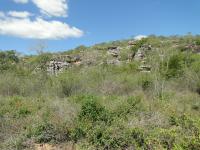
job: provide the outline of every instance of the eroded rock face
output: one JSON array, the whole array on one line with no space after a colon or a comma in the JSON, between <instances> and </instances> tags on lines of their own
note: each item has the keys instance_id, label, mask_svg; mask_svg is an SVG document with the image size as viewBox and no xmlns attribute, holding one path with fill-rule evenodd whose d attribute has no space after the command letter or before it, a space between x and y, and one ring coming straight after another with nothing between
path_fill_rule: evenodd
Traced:
<instances>
[{"instance_id":1,"label":"eroded rock face","mask_svg":"<svg viewBox=\"0 0 200 150\"><path fill-rule=\"evenodd\" d=\"M139 61L143 60L145 56L145 52L141 49L139 49L135 55L134 59L135 57L135 60Z\"/></svg>"},{"instance_id":2,"label":"eroded rock face","mask_svg":"<svg viewBox=\"0 0 200 150\"><path fill-rule=\"evenodd\" d=\"M107 60L107 64L118 65L122 64L121 63L118 59L114 59L112 60Z\"/></svg>"},{"instance_id":3,"label":"eroded rock face","mask_svg":"<svg viewBox=\"0 0 200 150\"><path fill-rule=\"evenodd\" d=\"M47 72L52 75L55 74L60 73L58 72L62 72L66 69L70 67L70 63L61 61L57 61L53 60L52 62L51 60L47 66Z\"/></svg>"},{"instance_id":4,"label":"eroded rock face","mask_svg":"<svg viewBox=\"0 0 200 150\"><path fill-rule=\"evenodd\" d=\"M138 69L139 71L144 72L151 72L151 66L147 65L141 65Z\"/></svg>"},{"instance_id":5,"label":"eroded rock face","mask_svg":"<svg viewBox=\"0 0 200 150\"><path fill-rule=\"evenodd\" d=\"M84 53L65 55L55 55L53 59L48 63L47 64L47 72L51 75L56 75L72 67L80 66L86 67L104 64L115 65L120 65L124 62L129 63L133 61L134 60L138 61L142 64L141 65L138 70L143 71L150 71L150 67L148 66L144 63L146 56L146 52L152 49L151 45L147 44L144 44L139 48L137 52L134 52L129 49L126 49L126 47L111 46L106 49L103 53L95 50L86 52L83 54ZM127 51L127 57L124 59L120 59L123 55L122 51L123 49L126 53ZM128 44L133 46L135 43L135 41L130 41ZM106 56L104 52L108 53L106 54Z\"/></svg>"},{"instance_id":6,"label":"eroded rock face","mask_svg":"<svg viewBox=\"0 0 200 150\"><path fill-rule=\"evenodd\" d=\"M135 46L137 42L138 41L133 40L131 41L129 41L128 44L130 46Z\"/></svg>"},{"instance_id":7,"label":"eroded rock face","mask_svg":"<svg viewBox=\"0 0 200 150\"><path fill-rule=\"evenodd\" d=\"M118 47L112 46L114 47L109 47L108 50L108 54L113 56L114 57L118 57L120 53L120 48Z\"/></svg>"},{"instance_id":8,"label":"eroded rock face","mask_svg":"<svg viewBox=\"0 0 200 150\"><path fill-rule=\"evenodd\" d=\"M189 51L187 50L191 51L196 54L200 54L200 45L190 44L188 45L187 45L183 47L181 47L181 50L184 51Z\"/></svg>"},{"instance_id":9,"label":"eroded rock face","mask_svg":"<svg viewBox=\"0 0 200 150\"><path fill-rule=\"evenodd\" d=\"M148 44L145 44L140 47L142 48L139 48L134 57L134 60L139 61L141 64L138 69L140 72L147 72L147 73L151 72L151 66L147 64L146 59L146 52L150 50L152 50L152 46Z\"/></svg>"},{"instance_id":10,"label":"eroded rock face","mask_svg":"<svg viewBox=\"0 0 200 150\"><path fill-rule=\"evenodd\" d=\"M78 56L62 55L60 56L54 57L47 65L47 72L52 75L57 75L57 74L62 72L67 69L73 66L80 66L82 62L81 59L81 57L77 55Z\"/></svg>"}]
</instances>

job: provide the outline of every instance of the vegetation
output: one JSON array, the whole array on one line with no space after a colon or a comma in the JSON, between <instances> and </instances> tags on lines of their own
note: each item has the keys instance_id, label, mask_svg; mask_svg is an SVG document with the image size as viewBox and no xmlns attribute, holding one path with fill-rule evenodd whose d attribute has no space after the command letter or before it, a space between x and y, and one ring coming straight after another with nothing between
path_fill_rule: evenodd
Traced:
<instances>
[{"instance_id":1,"label":"vegetation","mask_svg":"<svg viewBox=\"0 0 200 150\"><path fill-rule=\"evenodd\" d=\"M33 149L36 144L45 143L55 145L59 145L65 143L69 143L75 147L74 149L86 150L91 149L114 150L118 149L123 150L127 149L150 150L156 149L161 150L200 150L200 56L196 51L199 45L199 36L169 37L163 37L149 36L148 38L138 41L135 47L127 48L129 40L98 44L92 47L81 46L74 50L62 53L63 54L78 54L82 56L82 61L90 59L93 65L72 67L57 75L49 75L46 70L46 63L52 59L55 54L49 54L43 53L36 56L20 56L14 51L10 51L0 52L0 145L0 149ZM138 70L140 62L133 60L127 63L126 58L131 51L135 52L145 44L150 44L153 49L146 51L146 61L151 67L151 73L142 72ZM99 65L107 59L107 49L111 46L121 46L121 64L117 65L105 64ZM195 49L187 45L194 45ZM38 66L40 71L35 71Z\"/></svg>"}]
</instances>

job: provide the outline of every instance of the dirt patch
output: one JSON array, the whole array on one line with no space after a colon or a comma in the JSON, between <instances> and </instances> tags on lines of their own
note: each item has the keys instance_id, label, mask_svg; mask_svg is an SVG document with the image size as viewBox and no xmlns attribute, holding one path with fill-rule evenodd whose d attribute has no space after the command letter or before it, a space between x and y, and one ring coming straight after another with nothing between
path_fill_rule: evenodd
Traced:
<instances>
[{"instance_id":1,"label":"dirt patch","mask_svg":"<svg viewBox=\"0 0 200 150\"><path fill-rule=\"evenodd\" d=\"M67 143L69 144L61 144L57 145L43 144L35 144L34 146L34 150L76 150L76 148L74 144L71 144Z\"/></svg>"}]
</instances>

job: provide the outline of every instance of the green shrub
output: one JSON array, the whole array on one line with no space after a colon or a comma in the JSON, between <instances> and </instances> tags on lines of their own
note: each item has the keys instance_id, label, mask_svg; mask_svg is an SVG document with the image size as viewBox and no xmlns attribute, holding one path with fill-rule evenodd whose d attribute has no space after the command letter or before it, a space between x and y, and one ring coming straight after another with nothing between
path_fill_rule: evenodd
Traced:
<instances>
[{"instance_id":1,"label":"green shrub","mask_svg":"<svg viewBox=\"0 0 200 150\"><path fill-rule=\"evenodd\" d=\"M138 82L140 83L137 83L141 86L144 91L150 89L148 88L152 87L153 82L151 78L151 76L147 75L143 75L139 78Z\"/></svg>"},{"instance_id":2,"label":"green shrub","mask_svg":"<svg viewBox=\"0 0 200 150\"><path fill-rule=\"evenodd\" d=\"M141 99L138 97L131 97L127 98L127 101L125 102L116 109L113 113L116 118L116 116L119 117L125 117L125 119L128 114L133 114L137 112L139 110L137 109L142 109L142 106L140 105L141 103Z\"/></svg>"},{"instance_id":3,"label":"green shrub","mask_svg":"<svg viewBox=\"0 0 200 150\"><path fill-rule=\"evenodd\" d=\"M200 39L198 39L200 38L196 39L195 44L199 46L200 44Z\"/></svg>"},{"instance_id":4,"label":"green shrub","mask_svg":"<svg viewBox=\"0 0 200 150\"><path fill-rule=\"evenodd\" d=\"M164 75L167 79L179 77L183 74L184 64L185 66L186 59L185 55L184 55L180 53L179 53L177 54L176 54L170 57L168 61L167 59L164 63L164 66L161 65L161 70L163 75L164 73Z\"/></svg>"},{"instance_id":5,"label":"green shrub","mask_svg":"<svg viewBox=\"0 0 200 150\"><path fill-rule=\"evenodd\" d=\"M42 53L44 54L39 54L41 55L37 56L33 63L35 63L37 67L38 69L39 67L42 71L46 71L47 67L46 65L48 61L49 62L50 61L52 56L50 55L52 54L46 53Z\"/></svg>"},{"instance_id":6,"label":"green shrub","mask_svg":"<svg viewBox=\"0 0 200 150\"><path fill-rule=\"evenodd\" d=\"M168 130L162 130L160 134L159 141L160 139L162 146L163 144L163 147L169 150L174 148L174 145L176 141L174 140L176 140L176 136L173 130L172 131Z\"/></svg>"},{"instance_id":7,"label":"green shrub","mask_svg":"<svg viewBox=\"0 0 200 150\"><path fill-rule=\"evenodd\" d=\"M61 91L61 95L69 97L70 96L77 93L79 90L80 88L81 90L81 83L80 85L79 75L78 77L75 73L71 72L65 72L65 73L60 75L58 78L59 84L60 82L60 87L59 87Z\"/></svg>"},{"instance_id":8,"label":"green shrub","mask_svg":"<svg viewBox=\"0 0 200 150\"><path fill-rule=\"evenodd\" d=\"M200 150L200 139L198 138L199 139L195 138L190 139L192 138L188 139L188 142L186 143L184 143L183 148L189 150Z\"/></svg>"},{"instance_id":9,"label":"green shrub","mask_svg":"<svg viewBox=\"0 0 200 150\"><path fill-rule=\"evenodd\" d=\"M0 79L1 77L0 84L0 95L8 96L19 95L20 95L20 90L22 90L18 87L20 87L20 82L22 81L13 74L9 74L5 73L7 74L0 74Z\"/></svg>"},{"instance_id":10,"label":"green shrub","mask_svg":"<svg viewBox=\"0 0 200 150\"><path fill-rule=\"evenodd\" d=\"M102 124L94 127L94 129L89 131L87 135L88 137L89 142L96 147L100 149L111 149L113 150L118 149L137 148L144 148L146 147L145 136L143 131L139 129L135 129L137 128L130 130L125 129L122 127L116 127L114 126L108 127L103 124Z\"/></svg>"},{"instance_id":11,"label":"green shrub","mask_svg":"<svg viewBox=\"0 0 200 150\"><path fill-rule=\"evenodd\" d=\"M24 107L21 107L17 112L16 117L18 118L22 117L26 117L26 116L31 114L31 111Z\"/></svg>"},{"instance_id":12,"label":"green shrub","mask_svg":"<svg viewBox=\"0 0 200 150\"><path fill-rule=\"evenodd\" d=\"M79 118L82 119L86 119L86 120L88 119L94 122L97 121L103 121L107 122L111 120L110 114L106 109L93 99L90 99L86 101L81 108L81 113L80 111Z\"/></svg>"},{"instance_id":13,"label":"green shrub","mask_svg":"<svg viewBox=\"0 0 200 150\"><path fill-rule=\"evenodd\" d=\"M143 130L138 128L135 128L131 130L130 135L132 139L133 140L134 140L139 147L145 147L146 145L146 139L145 138L146 136Z\"/></svg>"},{"instance_id":14,"label":"green shrub","mask_svg":"<svg viewBox=\"0 0 200 150\"><path fill-rule=\"evenodd\" d=\"M27 137L31 138L32 137L34 138L36 142L40 143L57 142L61 142L66 140L70 138L69 137L68 131L66 131L62 129L62 130L58 128L52 124L46 122L46 123L44 122L28 129Z\"/></svg>"},{"instance_id":15,"label":"green shrub","mask_svg":"<svg viewBox=\"0 0 200 150\"><path fill-rule=\"evenodd\" d=\"M15 51L11 50L11 51L0 52L0 71L10 70L11 69L15 69L16 65L19 61L19 59Z\"/></svg>"},{"instance_id":16,"label":"green shrub","mask_svg":"<svg viewBox=\"0 0 200 150\"><path fill-rule=\"evenodd\" d=\"M79 128L78 126L74 128L70 131L70 139L75 142L76 142L84 137L85 137L86 134L84 130L83 131L83 127L82 129L79 125Z\"/></svg>"}]
</instances>

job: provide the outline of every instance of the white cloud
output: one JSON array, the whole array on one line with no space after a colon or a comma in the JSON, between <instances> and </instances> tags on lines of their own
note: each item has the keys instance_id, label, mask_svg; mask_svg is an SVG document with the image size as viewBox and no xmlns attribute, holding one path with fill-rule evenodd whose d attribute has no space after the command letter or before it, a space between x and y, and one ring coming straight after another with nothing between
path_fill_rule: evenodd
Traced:
<instances>
[{"instance_id":1,"label":"white cloud","mask_svg":"<svg viewBox=\"0 0 200 150\"><path fill-rule=\"evenodd\" d=\"M74 37L79 37L83 35L83 31L79 30L79 29L74 27L70 27L68 24L60 22L61 21L46 21L40 18L36 18L35 20L31 20L28 18L19 18L7 17L3 19L0 18L0 34L4 35L8 35L25 38L42 39L60 39Z\"/></svg>"},{"instance_id":2,"label":"white cloud","mask_svg":"<svg viewBox=\"0 0 200 150\"><path fill-rule=\"evenodd\" d=\"M9 10L8 15L12 17L22 18L26 18L32 16L32 14L26 11L10 11Z\"/></svg>"},{"instance_id":3,"label":"white cloud","mask_svg":"<svg viewBox=\"0 0 200 150\"><path fill-rule=\"evenodd\" d=\"M4 12L0 11L0 35L7 35L24 38L41 39L61 39L75 37L80 37L83 35L83 31L75 27L70 27L67 23L55 20L50 19L46 20L41 17L26 11L14 11ZM40 12L51 17L66 17L67 15L68 6L67 4L67 0L13 0L14 2L21 3L26 3L30 1L32 1L40 10Z\"/></svg>"},{"instance_id":4,"label":"white cloud","mask_svg":"<svg viewBox=\"0 0 200 150\"><path fill-rule=\"evenodd\" d=\"M138 35L133 38L136 40L140 40L144 38L148 38L147 37L146 35Z\"/></svg>"},{"instance_id":5,"label":"white cloud","mask_svg":"<svg viewBox=\"0 0 200 150\"><path fill-rule=\"evenodd\" d=\"M33 3L39 8L41 13L49 16L60 17L67 17L67 12L68 8L67 1L65 0L32 0Z\"/></svg>"},{"instance_id":6,"label":"white cloud","mask_svg":"<svg viewBox=\"0 0 200 150\"><path fill-rule=\"evenodd\" d=\"M0 18L6 17L5 16L4 12L1 12L0 10Z\"/></svg>"},{"instance_id":7,"label":"white cloud","mask_svg":"<svg viewBox=\"0 0 200 150\"><path fill-rule=\"evenodd\" d=\"M28 0L14 0L14 2L18 3L22 3L23 4L28 3Z\"/></svg>"}]
</instances>

